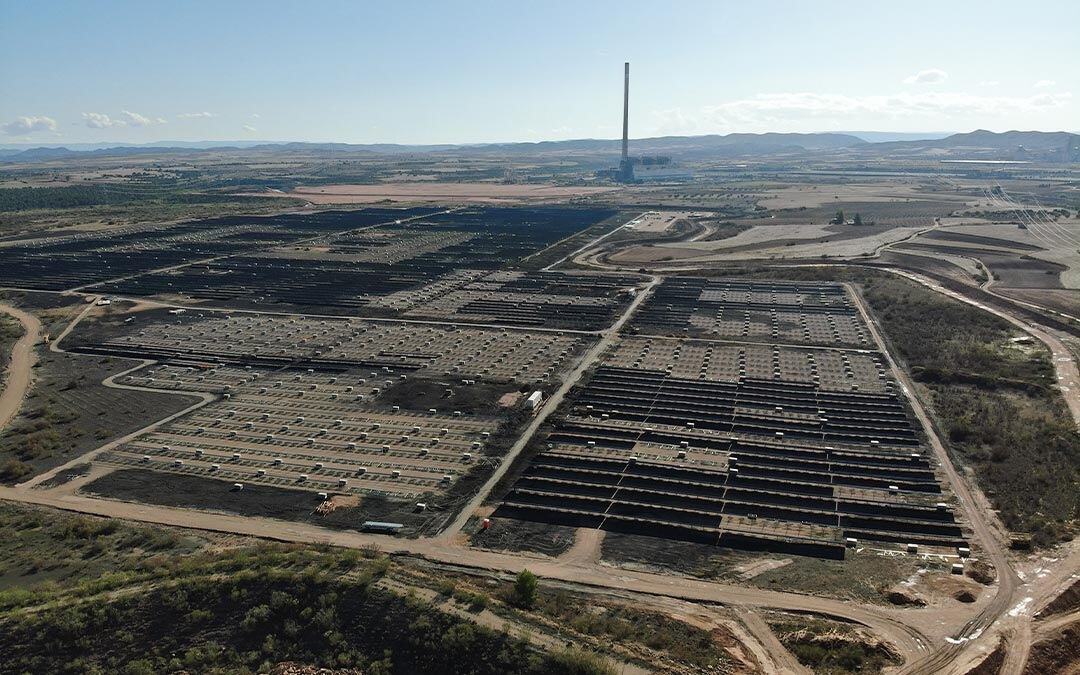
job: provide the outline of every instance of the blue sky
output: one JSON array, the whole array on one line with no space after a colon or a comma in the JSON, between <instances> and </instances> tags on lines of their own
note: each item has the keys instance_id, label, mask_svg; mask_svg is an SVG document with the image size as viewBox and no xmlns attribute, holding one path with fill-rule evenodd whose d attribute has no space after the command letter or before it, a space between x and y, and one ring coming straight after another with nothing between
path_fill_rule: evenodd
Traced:
<instances>
[{"instance_id":1,"label":"blue sky","mask_svg":"<svg viewBox=\"0 0 1080 675\"><path fill-rule=\"evenodd\" d=\"M1080 131L1080 3L1074 0L1010 2L796 2L600 1L340 2L328 0L289 2L235 0L166 2L103 0L73 2L0 0L0 142L145 142L161 140L283 140L416 143L513 141L617 136L620 131L622 61L632 61L631 135L837 130L948 131L1027 129Z\"/></svg>"}]
</instances>

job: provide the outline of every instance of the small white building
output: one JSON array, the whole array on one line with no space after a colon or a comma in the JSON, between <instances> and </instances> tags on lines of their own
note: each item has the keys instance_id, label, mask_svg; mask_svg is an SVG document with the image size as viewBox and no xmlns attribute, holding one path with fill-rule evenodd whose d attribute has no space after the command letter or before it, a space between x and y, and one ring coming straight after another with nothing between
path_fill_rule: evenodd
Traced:
<instances>
[{"instance_id":1,"label":"small white building","mask_svg":"<svg viewBox=\"0 0 1080 675\"><path fill-rule=\"evenodd\" d=\"M540 390L536 390L526 399L525 404L528 409L533 410L537 409L542 402L543 398L542 392Z\"/></svg>"}]
</instances>

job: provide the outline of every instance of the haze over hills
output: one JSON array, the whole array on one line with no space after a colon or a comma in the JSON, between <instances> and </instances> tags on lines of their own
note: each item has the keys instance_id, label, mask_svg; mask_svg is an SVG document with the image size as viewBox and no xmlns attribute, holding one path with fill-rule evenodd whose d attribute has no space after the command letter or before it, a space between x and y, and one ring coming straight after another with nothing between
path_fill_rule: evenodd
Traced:
<instances>
[{"instance_id":1,"label":"haze over hills","mask_svg":"<svg viewBox=\"0 0 1080 675\"><path fill-rule=\"evenodd\" d=\"M734 133L725 135L669 136L631 140L632 153L639 155L666 155L676 158L700 160L813 153L847 153L862 157L921 156L957 159L985 159L1072 162L1080 161L1080 135L1067 132L1020 131L996 132L977 130L972 132L947 135L876 132L832 133ZM79 144L71 146L24 146L10 145L0 149L0 162L31 162L63 159L171 154L180 155L210 152L240 152L266 154L326 152L388 154L450 153L470 156L591 155L616 155L619 141L604 139L577 139L559 141L428 145L237 141L233 142L159 142L141 145L125 144Z\"/></svg>"}]
</instances>

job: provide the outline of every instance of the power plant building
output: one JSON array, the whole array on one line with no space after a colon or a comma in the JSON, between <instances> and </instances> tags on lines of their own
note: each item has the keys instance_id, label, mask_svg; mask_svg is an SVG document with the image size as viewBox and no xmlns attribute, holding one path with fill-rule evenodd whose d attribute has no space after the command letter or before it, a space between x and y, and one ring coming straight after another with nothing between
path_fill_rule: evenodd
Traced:
<instances>
[{"instance_id":1,"label":"power plant building","mask_svg":"<svg viewBox=\"0 0 1080 675\"><path fill-rule=\"evenodd\" d=\"M644 157L630 158L629 153L629 97L630 63L624 62L624 91L622 129L621 156L618 168L599 172L599 176L609 178L618 182L626 183L673 180L681 181L690 179L694 176L690 170L674 165L669 157Z\"/></svg>"}]
</instances>

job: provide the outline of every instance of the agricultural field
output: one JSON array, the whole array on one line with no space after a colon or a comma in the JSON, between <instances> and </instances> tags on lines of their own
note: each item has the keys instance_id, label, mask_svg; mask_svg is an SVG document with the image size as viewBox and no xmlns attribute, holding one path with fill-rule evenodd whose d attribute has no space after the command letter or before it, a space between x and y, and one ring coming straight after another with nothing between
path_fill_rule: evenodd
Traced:
<instances>
[{"instance_id":1,"label":"agricultural field","mask_svg":"<svg viewBox=\"0 0 1080 675\"><path fill-rule=\"evenodd\" d=\"M682 241L651 243L625 247L604 257L608 263L657 267L693 264L697 265L750 260L788 260L834 258L856 258L876 254L885 247L904 241L933 226L937 220L972 204L969 197L944 191L933 185L910 185L890 183L836 185L752 185L747 187L747 195L754 203L753 210L728 219L737 230L732 236L689 238Z\"/></svg>"}]
</instances>

